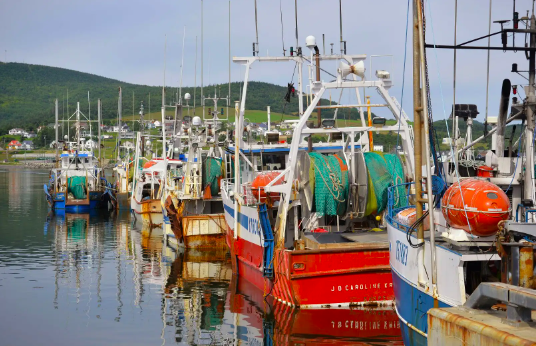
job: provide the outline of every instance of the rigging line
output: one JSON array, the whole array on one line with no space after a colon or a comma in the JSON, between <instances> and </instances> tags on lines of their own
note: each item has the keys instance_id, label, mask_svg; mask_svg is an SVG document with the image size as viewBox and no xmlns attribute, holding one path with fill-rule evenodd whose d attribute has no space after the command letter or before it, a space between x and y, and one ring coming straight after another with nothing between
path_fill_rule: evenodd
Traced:
<instances>
[{"instance_id":1,"label":"rigging line","mask_svg":"<svg viewBox=\"0 0 536 346\"><path fill-rule=\"evenodd\" d=\"M486 93L486 105L485 114L484 131L485 135L487 132L488 120L489 98L489 78L490 56L490 50L488 50L487 53L487 72ZM492 33L491 32L491 30L492 0L490 0L489 3L489 15L488 34ZM490 47L490 44L491 36L488 36L488 47Z\"/></svg>"},{"instance_id":2,"label":"rigging line","mask_svg":"<svg viewBox=\"0 0 536 346\"><path fill-rule=\"evenodd\" d=\"M441 69L437 68L437 73L438 75L440 92L442 103L444 116L444 120L446 125L447 135L450 139L450 132L448 123L448 119L446 116L445 100L442 87L440 70ZM454 149L452 141L450 145L451 156L454 161L456 179L461 192L461 182L458 169L457 160L457 156ZM422 0L428 2L428 11L432 24L430 25L432 33L432 38L435 46L435 33L433 25L433 18L432 14L431 7L429 0ZM464 211L468 225L470 224L463 195L462 195L462 202L464 206ZM439 67L439 62L437 52L437 48L433 49L436 63ZM471 226L470 231L472 234Z\"/></svg>"},{"instance_id":3,"label":"rigging line","mask_svg":"<svg viewBox=\"0 0 536 346\"><path fill-rule=\"evenodd\" d=\"M410 0L408 0L407 5L407 16L406 20L405 39L404 59L403 62L403 73L402 84L401 97L400 101L401 103L400 107L398 123L399 123L397 134L397 141L395 149L396 152L398 152L398 148L400 135L401 125L401 121L403 109L404 92L405 86L405 72L406 68L407 48L407 40L409 21Z\"/></svg>"},{"instance_id":4,"label":"rigging line","mask_svg":"<svg viewBox=\"0 0 536 346\"><path fill-rule=\"evenodd\" d=\"M320 67L319 69L323 72L331 76L331 77L338 78L333 74ZM311 61L304 56L301 57L305 60L306 60L306 61L311 63ZM346 77L345 80L347 80Z\"/></svg>"},{"instance_id":5,"label":"rigging line","mask_svg":"<svg viewBox=\"0 0 536 346\"><path fill-rule=\"evenodd\" d=\"M283 54L284 56L286 55L285 52L286 52L284 42L284 28L283 21L282 4L282 0L280 0L280 10L281 28L282 46L283 50Z\"/></svg>"}]
</instances>

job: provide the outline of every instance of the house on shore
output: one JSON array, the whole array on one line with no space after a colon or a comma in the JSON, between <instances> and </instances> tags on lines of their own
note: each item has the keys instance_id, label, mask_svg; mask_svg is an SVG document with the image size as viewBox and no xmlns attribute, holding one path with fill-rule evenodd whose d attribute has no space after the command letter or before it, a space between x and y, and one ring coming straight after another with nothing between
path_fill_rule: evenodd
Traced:
<instances>
[{"instance_id":1,"label":"house on shore","mask_svg":"<svg viewBox=\"0 0 536 346\"><path fill-rule=\"evenodd\" d=\"M21 144L20 142L16 140L12 140L8 145L8 149L11 150L17 150L21 149Z\"/></svg>"}]
</instances>

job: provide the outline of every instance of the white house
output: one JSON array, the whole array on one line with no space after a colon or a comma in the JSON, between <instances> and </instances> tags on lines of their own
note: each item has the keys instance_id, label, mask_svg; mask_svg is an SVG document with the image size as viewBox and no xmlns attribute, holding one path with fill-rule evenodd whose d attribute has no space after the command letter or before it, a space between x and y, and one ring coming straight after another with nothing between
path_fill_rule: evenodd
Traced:
<instances>
[{"instance_id":1,"label":"white house","mask_svg":"<svg viewBox=\"0 0 536 346\"><path fill-rule=\"evenodd\" d=\"M14 128L10 130L9 131L9 135L24 135L22 134L26 132L24 129L18 128Z\"/></svg>"},{"instance_id":2,"label":"white house","mask_svg":"<svg viewBox=\"0 0 536 346\"><path fill-rule=\"evenodd\" d=\"M36 138L37 136L38 135L33 132L28 132L30 133L26 133L25 135L22 135L27 138Z\"/></svg>"},{"instance_id":3,"label":"white house","mask_svg":"<svg viewBox=\"0 0 536 346\"><path fill-rule=\"evenodd\" d=\"M157 120L153 123L155 127L161 127L162 125L160 121Z\"/></svg>"}]
</instances>

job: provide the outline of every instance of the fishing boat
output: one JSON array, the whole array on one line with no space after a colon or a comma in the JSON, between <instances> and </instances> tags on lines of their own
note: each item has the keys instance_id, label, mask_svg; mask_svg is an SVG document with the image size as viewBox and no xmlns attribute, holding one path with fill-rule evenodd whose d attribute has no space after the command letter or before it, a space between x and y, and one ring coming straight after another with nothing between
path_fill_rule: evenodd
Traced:
<instances>
[{"instance_id":1,"label":"fishing boat","mask_svg":"<svg viewBox=\"0 0 536 346\"><path fill-rule=\"evenodd\" d=\"M305 308L391 305L394 298L389 262L389 246L386 232L378 227L387 204L387 187L412 175L414 163L412 133L407 117L394 97L388 93L392 83L388 70L377 70L375 80L364 80L366 55L350 55L345 53L321 56L314 37L308 36L305 45L312 51L309 59L300 52L284 57L259 57L234 58L234 62L245 65L245 75L239 113L235 126L235 144L225 158L226 165L234 165L233 177L222 180L222 195L227 226L227 239L235 271L266 294L286 304ZM269 62L293 62L298 72L298 90L294 90L293 81L289 84L286 99L290 100L293 93L298 93L298 113L290 144L276 133L268 135L264 142L251 141L245 116L249 73L254 64L269 66ZM396 154L373 153L373 132L399 132L400 144L405 154L403 160ZM345 126L344 122L337 119L337 111L346 108L357 110L362 126ZM321 99L332 93L341 95L345 91L357 99L357 104L321 104ZM311 95L308 107L303 109L302 67L307 60L312 62L308 66ZM376 117L372 123L371 107L384 109L395 117L395 125L386 125L386 118ZM336 78L328 83L320 79L320 61L328 61L324 66L337 64L338 68L328 72ZM378 93L382 103L365 103L361 93L364 87L369 95ZM327 113L327 109L335 110L335 114L322 120L320 110ZM313 143L314 136L324 136L326 142ZM318 116L315 123L311 123L315 109ZM365 120L365 110L368 110L369 126ZM316 78L312 78L316 69Z\"/></svg>"},{"instance_id":2,"label":"fishing boat","mask_svg":"<svg viewBox=\"0 0 536 346\"><path fill-rule=\"evenodd\" d=\"M116 149L117 151L117 160L113 170L116 177L113 196L113 203L115 208L119 210L126 210L130 211L131 204L130 201L132 192L133 162L134 159L133 154L134 146L129 142L123 143L121 139L122 137L122 89L119 87L118 116L118 132ZM142 103L140 113L143 119L143 105Z\"/></svg>"},{"instance_id":3,"label":"fishing boat","mask_svg":"<svg viewBox=\"0 0 536 346\"><path fill-rule=\"evenodd\" d=\"M223 160L223 150L218 141L218 132L222 130L222 124L227 118L223 108L219 112L217 102L222 99L227 101L228 109L230 97L222 98L215 95L211 98L206 98L214 102L214 108L209 108L207 116L182 117L182 106L178 114L179 127L170 150L174 158L178 158L182 163L182 172L178 174L172 170L168 171L162 202L167 240L171 246L179 246L189 248L215 248L226 249L225 234L225 225L222 200L220 194L220 183L225 171ZM202 97L203 106L206 97Z\"/></svg>"},{"instance_id":4,"label":"fishing boat","mask_svg":"<svg viewBox=\"0 0 536 346\"><path fill-rule=\"evenodd\" d=\"M387 221L391 265L397 312L405 345L447 344L452 345L481 344L500 345L507 344L536 344L536 332L530 314L536 307L536 294L533 277L536 236L534 218L535 187L534 182L534 121L533 106L536 99L533 82L535 77L536 19L533 13L522 20L528 29L518 30L518 15L514 12L514 29L504 29L502 20L500 35L504 38L502 47L492 47L488 49L516 50L520 47L508 46L507 33L530 33L529 78L525 100L514 97L509 116L508 109L511 87L509 79L503 82L498 118L489 122L498 124L482 137L472 140L471 127L468 125L467 143L460 142L456 134L451 142L451 158L445 162L438 161L437 145L434 141L428 87L426 55L424 38L425 12L420 1L414 1L414 45L415 173L414 183L406 183L390 187ZM468 150L487 136L493 136L493 144L484 161L476 161ZM476 113L476 105L454 105L451 119L456 123L460 117L470 124ZM522 121L519 142L513 145L514 133L510 139L510 148L505 150L504 125L516 120ZM395 205L400 198L400 191L405 191L402 205Z\"/></svg>"},{"instance_id":5,"label":"fishing boat","mask_svg":"<svg viewBox=\"0 0 536 346\"><path fill-rule=\"evenodd\" d=\"M143 142L151 136L138 134L135 159L133 192L131 198L131 208L136 219L141 219L144 225L163 228L163 216L161 202L163 191L163 186L168 169L174 173L182 163L180 160L170 159L165 159L161 157L155 157L151 159L145 158L144 152L150 143L149 139L144 146Z\"/></svg>"},{"instance_id":6,"label":"fishing boat","mask_svg":"<svg viewBox=\"0 0 536 346\"><path fill-rule=\"evenodd\" d=\"M63 210L69 213L87 213L91 210L99 208L107 208L110 197L106 187L107 183L98 160L91 147L85 146L80 132L82 119L86 120L91 126L91 121L80 110L80 105L79 101L75 112L67 121L74 117L75 122L76 136L76 142L60 142L58 136L58 104L56 99L56 123L55 127L56 135L56 167L51 170L49 183L44 185L45 194L50 207L54 210ZM100 99L99 101L99 125L100 123ZM62 143L61 153L59 148ZM64 135L68 141L68 135Z\"/></svg>"},{"instance_id":7,"label":"fishing boat","mask_svg":"<svg viewBox=\"0 0 536 346\"><path fill-rule=\"evenodd\" d=\"M162 206L164 217L166 240L170 246L194 249L221 249L226 250L227 246L225 240L225 224L222 200L220 192L221 182L226 170L223 160L224 148L228 142L228 131L224 131L229 118L229 108L231 104L231 53L229 44L229 73L228 92L225 98L215 87L213 96L206 96L204 92L203 73L203 42L201 48L201 81L200 94L202 113L197 117L195 108L197 85L194 90L194 103L193 118L190 114L189 102L191 95L187 92L183 98L180 87L175 116L173 138L171 142L170 157L183 161L182 174L169 171L163 191ZM229 5L229 41L230 39L230 3ZM203 23L203 6L201 12L201 23ZM225 108L219 106L218 102L224 103ZM203 37L203 25L201 25L201 37ZM196 62L197 60L197 44L196 46ZM187 115L182 113L187 109Z\"/></svg>"}]
</instances>

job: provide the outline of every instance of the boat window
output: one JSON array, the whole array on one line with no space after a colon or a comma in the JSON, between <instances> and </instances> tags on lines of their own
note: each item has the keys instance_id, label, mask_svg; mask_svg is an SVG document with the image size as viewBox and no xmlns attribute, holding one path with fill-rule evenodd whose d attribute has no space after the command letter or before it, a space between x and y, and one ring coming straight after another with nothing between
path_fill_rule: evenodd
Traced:
<instances>
[{"instance_id":1,"label":"boat window","mask_svg":"<svg viewBox=\"0 0 536 346\"><path fill-rule=\"evenodd\" d=\"M284 170L285 168L285 153L268 153L270 154L263 153L262 158L263 166L263 170Z\"/></svg>"}]
</instances>

